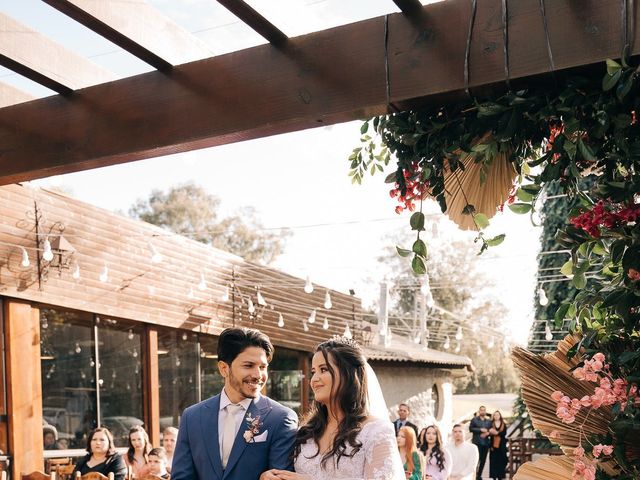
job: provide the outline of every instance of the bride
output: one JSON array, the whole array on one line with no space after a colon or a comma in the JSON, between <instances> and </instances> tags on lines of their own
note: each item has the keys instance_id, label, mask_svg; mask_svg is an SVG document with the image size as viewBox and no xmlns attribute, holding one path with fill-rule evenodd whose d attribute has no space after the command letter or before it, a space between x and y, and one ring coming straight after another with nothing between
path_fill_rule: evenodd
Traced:
<instances>
[{"instance_id":1,"label":"bride","mask_svg":"<svg viewBox=\"0 0 640 480\"><path fill-rule=\"evenodd\" d=\"M318 346L313 358L310 383L315 399L297 434L294 451L295 472L274 469L263 473L261 480L273 479L284 480L405 480L405 476L398 450L393 427L388 418L381 391L374 373L368 365L361 349L355 341L341 337L335 337Z\"/></svg>"}]
</instances>

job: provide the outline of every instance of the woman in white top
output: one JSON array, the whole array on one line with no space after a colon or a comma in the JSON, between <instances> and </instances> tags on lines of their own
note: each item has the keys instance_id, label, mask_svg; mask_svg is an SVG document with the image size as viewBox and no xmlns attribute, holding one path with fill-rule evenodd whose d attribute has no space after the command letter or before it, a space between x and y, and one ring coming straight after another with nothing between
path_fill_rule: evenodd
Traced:
<instances>
[{"instance_id":1,"label":"woman in white top","mask_svg":"<svg viewBox=\"0 0 640 480\"><path fill-rule=\"evenodd\" d=\"M448 450L444 447L441 434L439 430L434 424L426 428L425 438L426 442L425 457L425 480L446 480L450 475L452 464L451 456Z\"/></svg>"},{"instance_id":2,"label":"woman in white top","mask_svg":"<svg viewBox=\"0 0 640 480\"><path fill-rule=\"evenodd\" d=\"M404 480L405 476L397 447L393 426L388 419L371 416L369 408L367 370L366 360L361 349L355 341L341 337L335 337L318 346L312 361L312 377L310 383L315 398L311 410L302 423L297 435L294 453L295 473L279 470L268 471L283 480Z\"/></svg>"}]
</instances>

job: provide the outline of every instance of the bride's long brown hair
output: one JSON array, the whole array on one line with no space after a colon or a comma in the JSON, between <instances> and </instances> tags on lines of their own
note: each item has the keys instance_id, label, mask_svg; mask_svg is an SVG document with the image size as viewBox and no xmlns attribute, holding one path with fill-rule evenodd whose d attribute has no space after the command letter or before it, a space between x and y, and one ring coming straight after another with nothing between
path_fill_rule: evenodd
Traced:
<instances>
[{"instance_id":1,"label":"bride's long brown hair","mask_svg":"<svg viewBox=\"0 0 640 480\"><path fill-rule=\"evenodd\" d=\"M360 347L351 340L336 338L319 344L316 351L322 353L328 370L335 386L336 373L329 360L332 360L339 373L340 380L336 390L331 392L330 401L332 411L341 411L344 416L340 423L331 449L322 456L321 464L324 469L328 460L335 456L336 467L342 457L352 457L362 448L362 443L357 440L357 436L360 432L363 424L368 415L367 396L367 383L365 371L366 359ZM293 456L294 460L301 454L301 446L309 439L313 439L318 449L313 458L320 454L319 441L328 424L328 410L326 406L314 400L309 412L304 418L301 426L297 433ZM347 444L351 449L347 451Z\"/></svg>"}]
</instances>

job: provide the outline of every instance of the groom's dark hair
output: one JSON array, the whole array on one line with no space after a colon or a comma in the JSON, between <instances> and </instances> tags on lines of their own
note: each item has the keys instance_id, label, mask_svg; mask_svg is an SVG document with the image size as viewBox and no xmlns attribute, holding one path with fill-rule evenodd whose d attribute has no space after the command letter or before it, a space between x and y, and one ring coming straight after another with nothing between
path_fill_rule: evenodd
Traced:
<instances>
[{"instance_id":1,"label":"groom's dark hair","mask_svg":"<svg viewBox=\"0 0 640 480\"><path fill-rule=\"evenodd\" d=\"M223 361L230 366L234 359L248 347L257 347L263 349L267 356L269 362L272 360L274 348L268 336L256 329L242 328L226 328L220 335L218 342L218 361Z\"/></svg>"}]
</instances>

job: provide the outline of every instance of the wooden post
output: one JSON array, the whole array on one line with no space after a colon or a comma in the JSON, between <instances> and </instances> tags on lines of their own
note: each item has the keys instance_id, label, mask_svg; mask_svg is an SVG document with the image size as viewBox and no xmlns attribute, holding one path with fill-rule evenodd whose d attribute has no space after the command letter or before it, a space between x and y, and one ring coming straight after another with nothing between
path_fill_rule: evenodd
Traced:
<instances>
[{"instance_id":1,"label":"wooden post","mask_svg":"<svg viewBox=\"0 0 640 480\"><path fill-rule=\"evenodd\" d=\"M6 370L8 390L7 394L9 417L9 447L12 458L12 478L20 478L20 474L43 469L43 428L39 317L39 310L31 307L29 303L10 300L4 304L6 341Z\"/></svg>"},{"instance_id":2,"label":"wooden post","mask_svg":"<svg viewBox=\"0 0 640 480\"><path fill-rule=\"evenodd\" d=\"M146 338L145 367L144 376L146 388L145 401L146 407L145 412L147 429L152 446L160 446L160 432L159 389L158 350L158 332L156 328L148 328Z\"/></svg>"}]
</instances>

